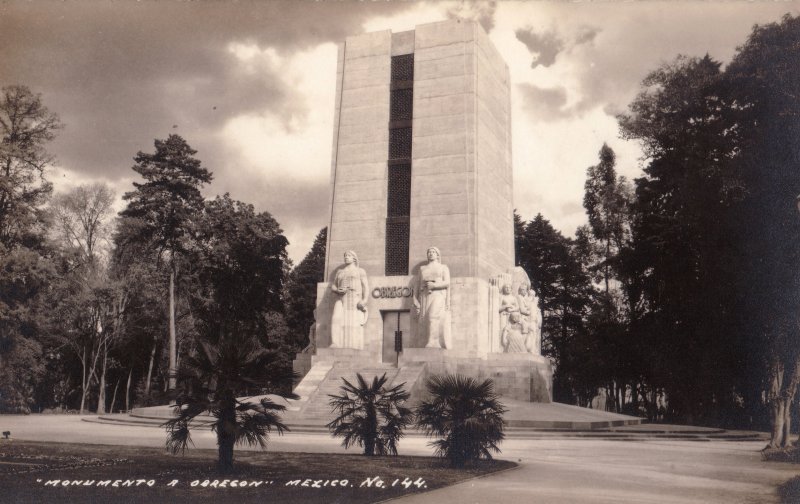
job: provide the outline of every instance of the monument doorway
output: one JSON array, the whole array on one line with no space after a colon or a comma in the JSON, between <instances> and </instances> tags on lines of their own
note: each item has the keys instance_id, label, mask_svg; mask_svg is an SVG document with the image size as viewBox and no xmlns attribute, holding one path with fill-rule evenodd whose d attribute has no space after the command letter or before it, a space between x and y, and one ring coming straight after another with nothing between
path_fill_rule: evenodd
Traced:
<instances>
[{"instance_id":1,"label":"monument doorway","mask_svg":"<svg viewBox=\"0 0 800 504\"><path fill-rule=\"evenodd\" d=\"M382 362L396 364L398 360L398 356L396 343L398 337L402 343L402 348L406 347L411 341L410 326L410 312L407 310L399 311L382 311L383 325L383 339Z\"/></svg>"}]
</instances>

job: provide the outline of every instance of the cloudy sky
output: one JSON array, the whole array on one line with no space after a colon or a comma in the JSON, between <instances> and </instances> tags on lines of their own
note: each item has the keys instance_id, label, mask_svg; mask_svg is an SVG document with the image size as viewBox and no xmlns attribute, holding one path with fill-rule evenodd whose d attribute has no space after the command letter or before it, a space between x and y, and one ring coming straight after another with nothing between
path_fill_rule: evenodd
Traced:
<instances>
[{"instance_id":1,"label":"cloudy sky","mask_svg":"<svg viewBox=\"0 0 800 504\"><path fill-rule=\"evenodd\" d=\"M153 140L176 132L185 138L215 178L205 192L209 196L225 193L274 214L290 241L290 255L297 263L309 249L317 230L326 225L336 64L336 44L349 35L378 30L406 31L415 25L456 16L475 19L482 24L509 65L512 82L515 205L525 220L541 213L568 236L585 220L582 204L585 169L596 162L599 149L605 141L618 153L618 172L632 179L640 174L638 145L620 140L615 116L625 111L648 72L680 55L713 57L727 64L754 24L777 22L784 13L800 14L800 2L510 2L228 2L47 2L1 1L0 6L0 85L23 84L42 94L44 102L67 125L49 149L58 159L49 176L58 191L99 180L110 184L119 196L133 188L132 157L139 151L153 152Z\"/></svg>"}]
</instances>

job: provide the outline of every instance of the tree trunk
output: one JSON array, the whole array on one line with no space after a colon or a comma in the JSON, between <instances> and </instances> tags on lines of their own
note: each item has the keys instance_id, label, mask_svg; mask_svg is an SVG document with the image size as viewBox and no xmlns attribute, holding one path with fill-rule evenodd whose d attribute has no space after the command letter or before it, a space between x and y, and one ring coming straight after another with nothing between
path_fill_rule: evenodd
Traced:
<instances>
[{"instance_id":1,"label":"tree trunk","mask_svg":"<svg viewBox=\"0 0 800 504\"><path fill-rule=\"evenodd\" d=\"M103 343L103 351L102 370L99 381L98 402L96 412L98 415L106 413L106 382L107 360L107 343Z\"/></svg>"},{"instance_id":2,"label":"tree trunk","mask_svg":"<svg viewBox=\"0 0 800 504\"><path fill-rule=\"evenodd\" d=\"M378 435L377 429L378 425L377 418L377 411L375 411L374 408L368 408L366 418L365 419L369 429L364 439L364 454L367 456L375 456L375 451L376 439Z\"/></svg>"},{"instance_id":3,"label":"tree trunk","mask_svg":"<svg viewBox=\"0 0 800 504\"><path fill-rule=\"evenodd\" d=\"M157 342L154 341L153 348L151 352L146 382L145 387L145 395L149 398L151 387L152 374L157 346Z\"/></svg>"},{"instance_id":4,"label":"tree trunk","mask_svg":"<svg viewBox=\"0 0 800 504\"><path fill-rule=\"evenodd\" d=\"M791 436L791 411L798 384L800 364L795 357L792 362L784 363L781 355L774 355L771 367L772 378L769 392L772 433L768 448L784 448L792 445Z\"/></svg>"},{"instance_id":5,"label":"tree trunk","mask_svg":"<svg viewBox=\"0 0 800 504\"><path fill-rule=\"evenodd\" d=\"M606 301L610 306L610 301L608 298L610 288L609 287L609 278L610 274L609 269L610 245L610 238L606 240L606 248L605 263L604 267L605 271L604 277L605 281L605 287ZM607 308L607 312L606 314L608 318L608 305Z\"/></svg>"},{"instance_id":6,"label":"tree trunk","mask_svg":"<svg viewBox=\"0 0 800 504\"><path fill-rule=\"evenodd\" d=\"M176 330L175 325L175 282L176 272L173 258L172 270L170 275L169 296L169 361L168 384L168 389L171 390L175 388L176 384L177 358Z\"/></svg>"},{"instance_id":7,"label":"tree trunk","mask_svg":"<svg viewBox=\"0 0 800 504\"><path fill-rule=\"evenodd\" d=\"M85 400L87 392L88 386L87 388L86 367L86 350L84 345L81 362L82 362L82 387L81 400L79 414L83 415L85 406Z\"/></svg>"},{"instance_id":8,"label":"tree trunk","mask_svg":"<svg viewBox=\"0 0 800 504\"><path fill-rule=\"evenodd\" d=\"M605 404L605 411L615 411L616 391L615 393L613 381L606 385Z\"/></svg>"},{"instance_id":9,"label":"tree trunk","mask_svg":"<svg viewBox=\"0 0 800 504\"><path fill-rule=\"evenodd\" d=\"M771 438L769 445L769 448L779 448L783 447L785 441L784 436L785 432L784 428L785 414L785 402L781 399L776 399L772 401L771 410L772 429Z\"/></svg>"},{"instance_id":10,"label":"tree trunk","mask_svg":"<svg viewBox=\"0 0 800 504\"><path fill-rule=\"evenodd\" d=\"M112 395L112 400L109 409L109 413L113 414L114 410L114 406L116 399L117 392L119 383L120 380L118 379L115 385L114 391Z\"/></svg>"},{"instance_id":11,"label":"tree trunk","mask_svg":"<svg viewBox=\"0 0 800 504\"><path fill-rule=\"evenodd\" d=\"M126 412L130 412L130 391L132 379L132 375L133 367L131 367L127 381L125 401L125 408Z\"/></svg>"},{"instance_id":12,"label":"tree trunk","mask_svg":"<svg viewBox=\"0 0 800 504\"><path fill-rule=\"evenodd\" d=\"M220 424L217 429L218 451L218 471L222 474L227 474L233 471L235 435L236 421L235 399L231 393L230 396L221 401Z\"/></svg>"},{"instance_id":13,"label":"tree trunk","mask_svg":"<svg viewBox=\"0 0 800 504\"><path fill-rule=\"evenodd\" d=\"M784 409L783 435L784 447L792 446L791 435L791 416L792 402L794 402L790 399L786 401Z\"/></svg>"}]
</instances>

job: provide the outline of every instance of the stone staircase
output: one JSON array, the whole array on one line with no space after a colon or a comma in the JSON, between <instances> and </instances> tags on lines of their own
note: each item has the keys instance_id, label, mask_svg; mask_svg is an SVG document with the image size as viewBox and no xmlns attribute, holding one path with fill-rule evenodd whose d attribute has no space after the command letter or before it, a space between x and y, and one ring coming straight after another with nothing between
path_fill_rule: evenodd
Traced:
<instances>
[{"instance_id":1,"label":"stone staircase","mask_svg":"<svg viewBox=\"0 0 800 504\"><path fill-rule=\"evenodd\" d=\"M387 374L387 386L406 382L406 390L420 377L421 372L414 373L404 372L391 365L373 364L366 368L355 368L343 364L337 363L333 365L316 364L296 388L294 392L301 396L299 410L291 413L291 423L299 425L306 425L323 426L335 418L329 404L330 396L340 394L344 378L356 386L358 372L368 384L375 378ZM328 368L323 379L318 379L323 370L314 369L323 366ZM398 381L400 374L402 379ZM309 394L304 397L305 392Z\"/></svg>"}]
</instances>

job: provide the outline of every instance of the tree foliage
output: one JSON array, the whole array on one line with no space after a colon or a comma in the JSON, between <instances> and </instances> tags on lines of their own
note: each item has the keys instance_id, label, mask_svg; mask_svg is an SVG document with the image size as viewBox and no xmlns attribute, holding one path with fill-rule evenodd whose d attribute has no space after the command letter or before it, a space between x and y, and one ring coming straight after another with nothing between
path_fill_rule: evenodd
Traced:
<instances>
[{"instance_id":1,"label":"tree foliage","mask_svg":"<svg viewBox=\"0 0 800 504\"><path fill-rule=\"evenodd\" d=\"M711 58L681 58L652 72L644 82L644 89L620 121L624 137L640 140L646 148L645 176L636 181L632 248L624 263L631 282L630 297L642 312L632 322L632 328L652 350L653 363L649 378L654 387L663 389L668 400L667 414L682 421L756 427L766 408L762 397L770 397L774 424L779 417L784 435L774 434L773 444L785 444L789 407L797 386L798 287L798 241L800 221L794 201L798 191L798 107L796 98L800 71L797 66L800 21L788 16L781 22L756 28L725 70Z\"/></svg>"},{"instance_id":2,"label":"tree foliage","mask_svg":"<svg viewBox=\"0 0 800 504\"><path fill-rule=\"evenodd\" d=\"M197 253L198 262L196 266L200 295L194 297L196 310L205 332L245 332L266 337L268 330L266 315L270 312L281 312L283 308L281 296L284 282L283 266L287 259L286 247L288 243L275 219L267 212L256 213L252 205L233 200L227 194L207 203L202 218L198 218Z\"/></svg>"},{"instance_id":3,"label":"tree foliage","mask_svg":"<svg viewBox=\"0 0 800 504\"><path fill-rule=\"evenodd\" d=\"M123 197L129 204L121 213L123 217L139 219L141 223L137 240L153 245L160 254L166 253L178 254L192 250L196 218L202 211L204 201L200 189L212 180L212 174L194 157L196 153L181 136L172 134L165 140L155 140L155 152L151 154L140 152L135 156L133 169L144 179L144 183L134 182L135 191L126 193Z\"/></svg>"},{"instance_id":4,"label":"tree foliage","mask_svg":"<svg viewBox=\"0 0 800 504\"><path fill-rule=\"evenodd\" d=\"M800 129L800 68L797 63L800 53L800 18L786 15L781 22L755 27L726 70L726 83L740 146L731 161L743 194L733 216L737 233L736 291L740 293L734 308L739 315L736 320L741 329L740 346L745 356L742 394L749 404L758 404L763 392L767 394L772 426L772 446L786 446L791 443L791 415L800 377L800 220L796 199L800 189L800 145L797 140Z\"/></svg>"},{"instance_id":5,"label":"tree foliage","mask_svg":"<svg viewBox=\"0 0 800 504\"><path fill-rule=\"evenodd\" d=\"M580 340L585 339L585 319L591 300L591 287L589 278L583 265L578 259L574 241L566 238L540 214L526 224L518 240L521 255L516 262L525 269L539 298L543 315L542 330L542 353L551 359L554 365L554 376L553 393L556 400L571 402L575 392L570 382L585 363L581 363L584 354L575 350L582 347Z\"/></svg>"},{"instance_id":6,"label":"tree foliage","mask_svg":"<svg viewBox=\"0 0 800 504\"><path fill-rule=\"evenodd\" d=\"M94 269L100 266L98 262L106 257L110 246L112 226L111 218L115 196L112 190L105 184L96 183L91 185L81 185L70 191L56 196L51 206L57 237L61 240L65 247L73 248L78 252L80 259L87 267Z\"/></svg>"},{"instance_id":7,"label":"tree foliage","mask_svg":"<svg viewBox=\"0 0 800 504\"><path fill-rule=\"evenodd\" d=\"M303 348L309 343L308 338L309 331L315 320L314 313L316 300L317 284L324 281L324 273L327 235L327 227L319 231L310 250L303 259L290 273L287 284L285 300L286 306L287 322L296 337L297 348Z\"/></svg>"},{"instance_id":8,"label":"tree foliage","mask_svg":"<svg viewBox=\"0 0 800 504\"><path fill-rule=\"evenodd\" d=\"M33 247L40 241L44 226L41 207L47 202L52 190L52 185L45 177L45 170L53 159L45 149L46 144L55 138L56 131L62 127L57 115L51 112L43 105L40 95L32 93L26 86L3 87L0 102L0 245L7 249L19 245Z\"/></svg>"},{"instance_id":9,"label":"tree foliage","mask_svg":"<svg viewBox=\"0 0 800 504\"><path fill-rule=\"evenodd\" d=\"M40 97L23 86L10 86L2 89L0 100L0 412L30 412L34 404L35 389L43 374L41 338L46 337L47 317L45 298L49 284L55 272L51 258L53 251L47 244L45 238L49 222L44 207L53 188L44 173L53 158L46 152L46 144L54 138L56 132L61 126L58 117L44 106Z\"/></svg>"}]
</instances>

